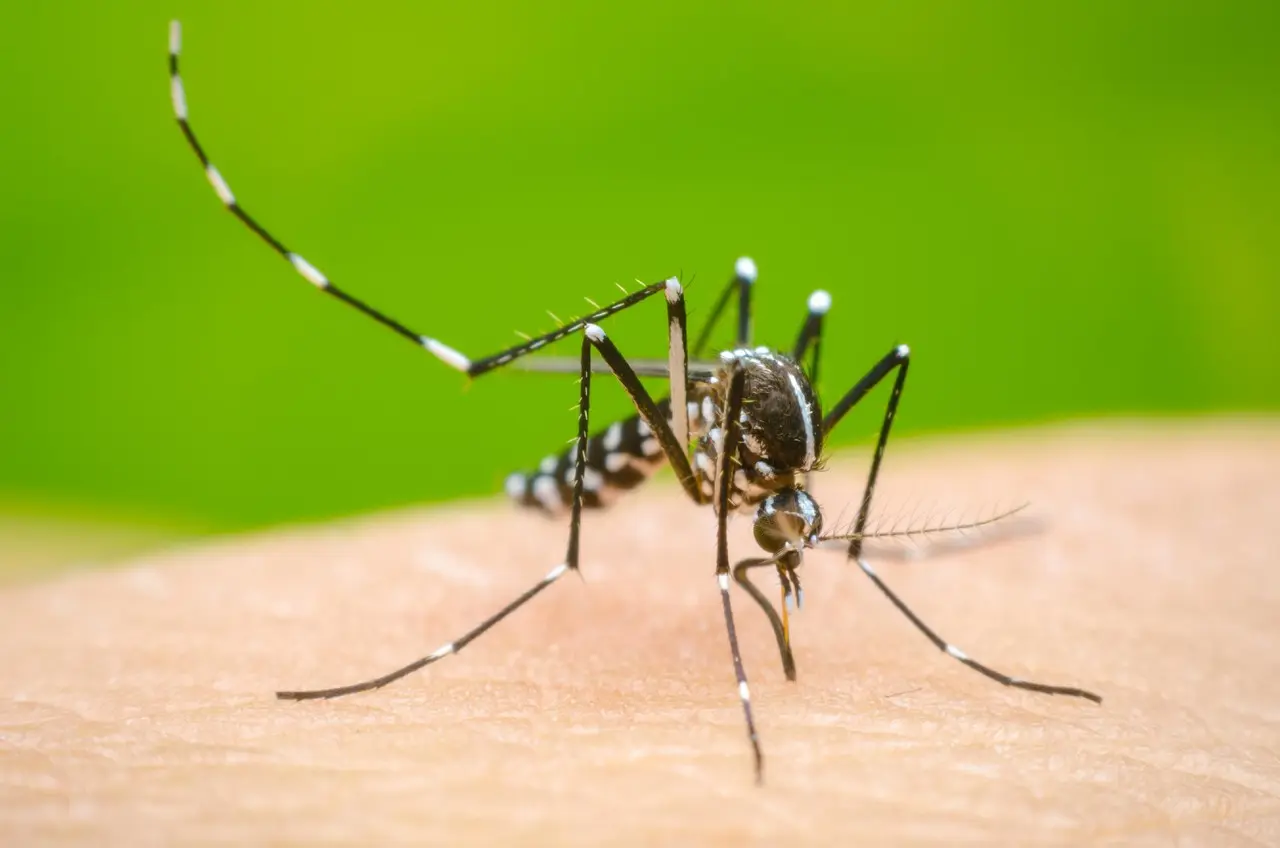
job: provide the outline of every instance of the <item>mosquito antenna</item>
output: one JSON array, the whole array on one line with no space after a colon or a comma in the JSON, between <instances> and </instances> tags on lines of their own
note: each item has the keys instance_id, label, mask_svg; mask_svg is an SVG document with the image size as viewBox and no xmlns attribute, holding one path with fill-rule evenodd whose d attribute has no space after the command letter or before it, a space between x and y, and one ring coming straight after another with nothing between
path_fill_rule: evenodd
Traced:
<instances>
[{"instance_id":1,"label":"mosquito antenna","mask_svg":"<svg viewBox=\"0 0 1280 848\"><path fill-rule=\"evenodd\" d=\"M1024 503L1018 506L981 519L956 523L940 523L915 526L914 519L903 529L896 524L891 529L839 533L820 536L818 542L884 539L911 539L953 532L964 533L968 531L988 526L1012 517L1022 512L1028 507L1030 503Z\"/></svg>"}]
</instances>

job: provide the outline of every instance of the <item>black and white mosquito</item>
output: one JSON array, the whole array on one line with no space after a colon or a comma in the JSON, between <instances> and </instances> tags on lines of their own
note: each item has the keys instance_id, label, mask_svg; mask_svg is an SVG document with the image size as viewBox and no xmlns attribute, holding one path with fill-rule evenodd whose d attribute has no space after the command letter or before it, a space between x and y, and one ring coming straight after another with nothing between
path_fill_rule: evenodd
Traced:
<instances>
[{"instance_id":1,"label":"black and white mosquito","mask_svg":"<svg viewBox=\"0 0 1280 848\"><path fill-rule=\"evenodd\" d=\"M760 606L772 624L787 679L796 679L787 618L788 602L800 599L799 570L806 550L825 543L847 543L847 554L887 598L942 652L1005 686L1102 702L1098 695L1079 688L1044 684L1012 677L976 661L933 631L890 589L863 557L864 540L880 535L866 531L874 490L911 358L905 344L892 348L824 414L815 391L824 320L832 301L826 291L813 292L796 342L786 353L752 344L751 293L758 271L751 259L742 257L691 351L687 345L684 291L676 277L649 284L592 313L515 347L475 360L433 337L421 335L335 286L321 271L270 233L245 211L208 157L189 124L187 103L178 67L182 31L176 21L171 24L169 60L172 100L177 122L222 204L284 259L309 283L428 351L445 364L474 379L515 362L525 369L574 373L580 376L577 437L568 450L546 458L534 471L509 476L506 491L520 505L569 515L568 542L563 561L499 611L428 655L381 677L337 688L278 692L286 700L332 698L382 687L459 651L568 573L578 569L581 511L610 505L619 493L637 487L666 462L693 504L713 506L717 527L716 577L738 690L758 779L762 777L762 756L734 624L730 592L731 578ZM810 474L817 469L826 438L856 403L892 374L893 381L856 520L847 532L824 533L820 507L806 491ZM659 295L666 304L667 362L629 362L598 322ZM613 374L629 395L637 414L592 433L589 413L592 381L594 373ZM755 539L766 555L730 563L726 528L729 515L737 510L753 514ZM701 359L713 328L736 293L737 344L709 360ZM781 614L748 577L751 569L774 569L782 584ZM580 356L568 360L522 359L552 343L580 335ZM639 377L668 377L670 396L654 399ZM938 529L968 529L996 518Z\"/></svg>"}]
</instances>

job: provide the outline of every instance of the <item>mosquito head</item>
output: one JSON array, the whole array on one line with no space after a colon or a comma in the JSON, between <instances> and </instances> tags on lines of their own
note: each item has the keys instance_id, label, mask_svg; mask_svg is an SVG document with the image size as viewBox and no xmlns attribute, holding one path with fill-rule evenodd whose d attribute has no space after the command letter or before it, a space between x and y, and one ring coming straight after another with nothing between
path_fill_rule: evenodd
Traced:
<instances>
[{"instance_id":1,"label":"mosquito head","mask_svg":"<svg viewBox=\"0 0 1280 848\"><path fill-rule=\"evenodd\" d=\"M766 551L775 555L788 550L798 552L815 543L822 530L822 517L817 503L803 490L796 488L785 488L767 496L759 505L754 524L754 533L757 543Z\"/></svg>"}]
</instances>

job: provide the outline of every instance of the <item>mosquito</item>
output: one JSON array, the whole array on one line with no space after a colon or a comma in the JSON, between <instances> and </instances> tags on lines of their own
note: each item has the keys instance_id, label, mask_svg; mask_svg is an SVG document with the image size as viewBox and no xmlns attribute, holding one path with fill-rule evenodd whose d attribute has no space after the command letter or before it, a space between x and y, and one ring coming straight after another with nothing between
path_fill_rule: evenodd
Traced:
<instances>
[{"instance_id":1,"label":"mosquito","mask_svg":"<svg viewBox=\"0 0 1280 848\"><path fill-rule=\"evenodd\" d=\"M688 345L685 294L677 277L650 283L591 313L498 353L474 359L432 336L422 335L339 288L312 263L286 246L245 211L193 132L179 66L182 30L176 20L170 26L169 57L172 103L177 122L221 203L316 288L369 317L473 380L510 364L528 370L577 373L580 380L577 435L570 448L543 460L534 471L510 475L505 492L520 505L568 516L568 542L563 561L500 610L430 654L380 677L335 688L277 692L284 701L332 698L380 688L458 652L566 575L579 570L579 538L583 510L607 507L619 494L639 486L664 464L671 466L685 496L696 505L711 505L716 519L716 581L757 783L763 779L763 758L735 628L729 585L735 581L764 611L774 629L786 677L796 679L787 618L788 604L801 598L798 572L806 551L826 543L847 543L847 555L902 614L942 652L1005 686L1102 702L1098 695L1080 688L1045 684L1010 676L981 663L938 635L885 583L863 556L864 540L878 536L867 529L873 494L908 372L910 353L906 344L893 347L824 414L816 390L824 321L833 301L827 291L813 291L795 344L786 352L752 344L751 295L758 271L751 258L741 258L691 350ZM854 406L890 375L894 376L855 522L847 531L824 533L822 511L808 491L810 474L818 470L826 439ZM660 296L666 307L667 361L628 361L600 324L604 319ZM635 407L635 414L592 432L590 417L592 378L596 373L613 375ZM752 514L754 539L766 555L730 563L726 523L735 511ZM736 346L706 360L702 359L713 329L736 293ZM748 577L750 570L773 568L782 584L781 615ZM579 357L566 360L524 359L545 347L573 336L581 337ZM640 377L667 378L669 395L655 399ZM967 529L1001 517L943 529Z\"/></svg>"}]
</instances>

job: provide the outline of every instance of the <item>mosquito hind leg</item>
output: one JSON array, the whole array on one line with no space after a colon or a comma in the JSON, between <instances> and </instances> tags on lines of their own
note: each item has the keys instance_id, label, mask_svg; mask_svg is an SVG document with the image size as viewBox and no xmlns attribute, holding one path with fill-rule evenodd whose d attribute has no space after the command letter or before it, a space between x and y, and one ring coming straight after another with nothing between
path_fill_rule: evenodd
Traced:
<instances>
[{"instance_id":1,"label":"mosquito hind leg","mask_svg":"<svg viewBox=\"0 0 1280 848\"><path fill-rule=\"evenodd\" d=\"M713 332L729 301L736 291L738 296L737 307L736 348L750 347L752 342L752 323L751 292L758 275L757 268L752 258L743 256L735 262L735 273L719 296L706 323L693 346L693 355L695 359L702 356Z\"/></svg>"},{"instance_id":2,"label":"mosquito hind leg","mask_svg":"<svg viewBox=\"0 0 1280 848\"><path fill-rule=\"evenodd\" d=\"M829 293L823 290L816 290L810 296L807 302L807 313L796 342L793 348L792 359L798 363L805 372L810 384L816 393L819 386L818 380L821 355L821 343L825 317L831 306L832 299ZM813 472L806 472L805 477L805 489L812 491ZM807 367L805 361L806 353L810 357Z\"/></svg>"},{"instance_id":3,"label":"mosquito hind leg","mask_svg":"<svg viewBox=\"0 0 1280 848\"><path fill-rule=\"evenodd\" d=\"M792 358L804 368L807 377L816 390L818 383L822 336L825 317L831 306L832 300L829 293L823 290L817 290L812 293L807 302L807 313L793 349ZM809 353L809 364L805 366L805 355Z\"/></svg>"}]
</instances>

